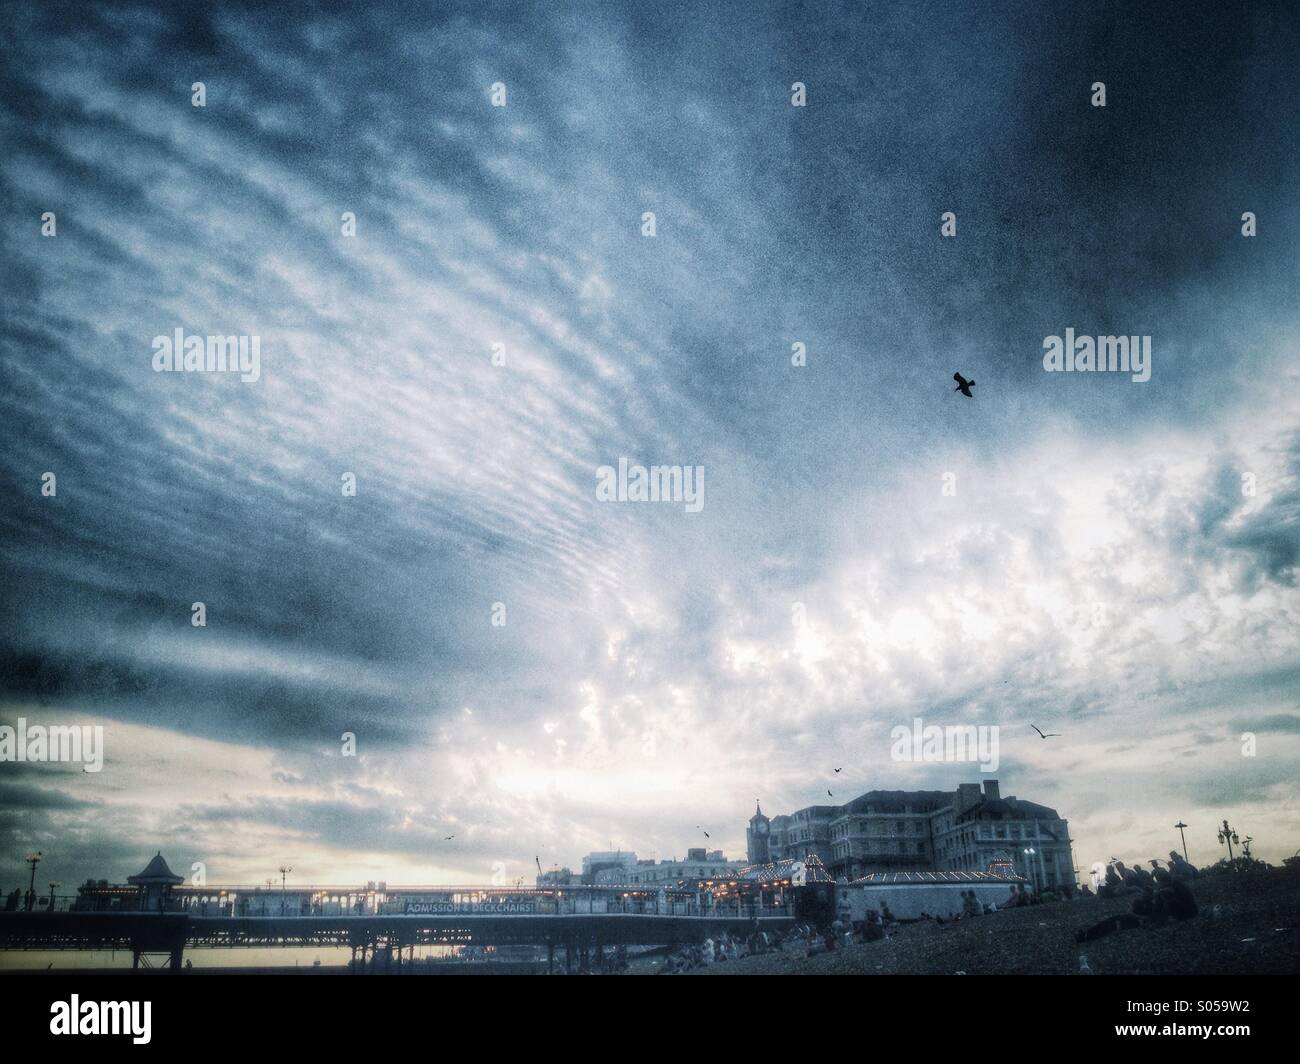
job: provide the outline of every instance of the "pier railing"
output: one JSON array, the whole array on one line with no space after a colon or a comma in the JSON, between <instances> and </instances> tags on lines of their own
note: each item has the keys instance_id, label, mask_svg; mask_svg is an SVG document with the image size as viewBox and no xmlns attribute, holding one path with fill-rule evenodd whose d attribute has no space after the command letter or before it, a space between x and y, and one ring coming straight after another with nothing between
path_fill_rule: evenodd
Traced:
<instances>
[{"instance_id":1,"label":"pier railing","mask_svg":"<svg viewBox=\"0 0 1300 1064\"><path fill-rule=\"evenodd\" d=\"M709 891L653 890L642 888L582 886L555 888L448 887L434 886L368 888L323 886L276 888L233 886L196 887L178 886L154 898L119 888L20 898L14 912L48 913L122 912L184 914L205 918L386 916L391 915L632 915L731 918L792 916L791 894L771 891L736 892L718 895Z\"/></svg>"}]
</instances>

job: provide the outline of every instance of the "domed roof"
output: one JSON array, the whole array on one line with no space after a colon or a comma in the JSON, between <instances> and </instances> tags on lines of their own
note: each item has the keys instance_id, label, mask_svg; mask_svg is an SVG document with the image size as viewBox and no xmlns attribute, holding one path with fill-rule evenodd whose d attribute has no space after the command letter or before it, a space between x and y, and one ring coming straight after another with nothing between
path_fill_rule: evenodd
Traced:
<instances>
[{"instance_id":1,"label":"domed roof","mask_svg":"<svg viewBox=\"0 0 1300 1064\"><path fill-rule=\"evenodd\" d=\"M170 869L159 851L154 858L150 860L143 871L135 875L128 876L127 883L134 885L144 885L156 883L169 883L176 886L184 882L183 877L175 875Z\"/></svg>"}]
</instances>

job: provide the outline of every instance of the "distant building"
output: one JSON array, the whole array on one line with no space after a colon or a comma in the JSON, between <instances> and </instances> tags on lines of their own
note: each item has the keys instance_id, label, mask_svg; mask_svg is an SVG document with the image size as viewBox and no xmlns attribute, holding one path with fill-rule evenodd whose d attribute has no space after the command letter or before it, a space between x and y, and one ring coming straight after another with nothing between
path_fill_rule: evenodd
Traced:
<instances>
[{"instance_id":1,"label":"distant building","mask_svg":"<svg viewBox=\"0 0 1300 1064\"><path fill-rule=\"evenodd\" d=\"M752 865L764 865L771 862L771 820L762 813L761 803L756 802L756 813L750 820L747 830L747 860Z\"/></svg>"},{"instance_id":2,"label":"distant building","mask_svg":"<svg viewBox=\"0 0 1300 1064\"><path fill-rule=\"evenodd\" d=\"M536 886L540 888L561 887L576 885L580 882L580 877L576 876L567 866L540 873L536 879Z\"/></svg>"},{"instance_id":3,"label":"distant building","mask_svg":"<svg viewBox=\"0 0 1300 1064\"><path fill-rule=\"evenodd\" d=\"M1013 797L1001 798L997 780L988 780L982 792L978 783L961 784L956 791L871 791L840 806L813 806L769 820L766 832L769 860L801 860L815 853L836 878L852 880L873 873L919 871L1005 872L1022 875L1039 889L1075 884L1072 848L1067 823L1054 809ZM756 815L750 822L751 856L759 853L754 847L761 822Z\"/></svg>"},{"instance_id":4,"label":"distant building","mask_svg":"<svg viewBox=\"0 0 1300 1064\"><path fill-rule=\"evenodd\" d=\"M613 886L634 885L673 885L683 881L696 882L734 878L749 862L727 860L721 850L708 851L704 848L690 848L684 860L667 859L656 862L652 860L636 860L634 854L632 863L606 863L588 881L584 872L584 883ZM591 854L590 859L609 855ZM588 866L588 858L584 858L584 871Z\"/></svg>"},{"instance_id":5,"label":"distant building","mask_svg":"<svg viewBox=\"0 0 1300 1064\"><path fill-rule=\"evenodd\" d=\"M588 885L604 881L597 878L602 872L609 870L623 870L637 866L637 858L634 852L626 851L605 851L590 853L584 856L582 864L581 883ZM622 882L621 878L614 881Z\"/></svg>"},{"instance_id":6,"label":"distant building","mask_svg":"<svg viewBox=\"0 0 1300 1064\"><path fill-rule=\"evenodd\" d=\"M831 863L831 823L842 811L844 807L816 805L808 807L791 814L773 818L771 824L772 841L771 854L773 860L791 859L799 860L815 854L829 867ZM781 841L779 849L776 844L778 837Z\"/></svg>"}]
</instances>

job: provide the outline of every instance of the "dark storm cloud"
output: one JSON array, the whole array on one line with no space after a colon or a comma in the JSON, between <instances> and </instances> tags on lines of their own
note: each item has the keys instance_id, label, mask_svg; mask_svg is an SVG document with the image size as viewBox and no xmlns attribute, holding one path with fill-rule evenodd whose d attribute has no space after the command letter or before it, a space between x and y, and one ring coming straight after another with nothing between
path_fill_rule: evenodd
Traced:
<instances>
[{"instance_id":1,"label":"dark storm cloud","mask_svg":"<svg viewBox=\"0 0 1300 1064\"><path fill-rule=\"evenodd\" d=\"M93 803L76 799L60 792L36 786L6 782L0 782L0 806L12 813L35 810L59 810L78 809L90 807Z\"/></svg>"},{"instance_id":2,"label":"dark storm cloud","mask_svg":"<svg viewBox=\"0 0 1300 1064\"><path fill-rule=\"evenodd\" d=\"M504 851L499 832L491 833L480 824L467 825L432 808L395 809L390 797L379 793L359 794L354 789L351 799L244 801L218 807L182 808L179 815L193 822L214 826L249 825L290 831L303 840L336 852L365 851L407 855L425 860L445 860L450 863L473 862L482 870Z\"/></svg>"},{"instance_id":3,"label":"dark storm cloud","mask_svg":"<svg viewBox=\"0 0 1300 1064\"><path fill-rule=\"evenodd\" d=\"M1262 762L1253 766L1250 773L1220 773L1210 772L1189 780L1186 796L1199 804L1212 809L1258 803L1263 806L1271 799L1288 800L1294 791L1295 779L1294 765L1280 762Z\"/></svg>"},{"instance_id":4,"label":"dark storm cloud","mask_svg":"<svg viewBox=\"0 0 1300 1064\"><path fill-rule=\"evenodd\" d=\"M1275 714L1254 719L1246 718L1236 718L1228 724L1228 731L1238 734L1245 732L1300 733L1300 714Z\"/></svg>"}]
</instances>

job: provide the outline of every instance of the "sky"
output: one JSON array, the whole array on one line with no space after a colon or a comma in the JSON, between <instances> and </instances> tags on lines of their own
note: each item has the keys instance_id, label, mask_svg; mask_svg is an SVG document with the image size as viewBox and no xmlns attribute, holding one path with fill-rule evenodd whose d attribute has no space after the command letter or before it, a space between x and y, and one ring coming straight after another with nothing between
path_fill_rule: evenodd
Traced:
<instances>
[{"instance_id":1,"label":"sky","mask_svg":"<svg viewBox=\"0 0 1300 1064\"><path fill-rule=\"evenodd\" d=\"M1300 428L1297 80L1300 26L1284 7L1188 5L1153 15L1134 5L949 4L253 5L5 4L0 79L0 488L0 723L103 726L105 767L0 762L0 888L26 885L25 852L44 851L40 880L125 879L159 849L179 874L259 884L288 864L299 883L488 883L613 847L665 859L701 844L739 857L756 798L770 816L879 789L947 789L986 778L1069 819L1077 863L1166 855L1185 820L1193 863L1215 861L1222 818L1274 863L1300 848ZM891 760L890 731L914 721L999 727L1000 767ZM1151 336L1151 375L1045 372L1043 342L1066 332ZM261 375L155 372L153 340L175 333L258 337ZM704 506L599 499L597 469L628 463L703 468ZM973 400L954 392L954 370L976 381Z\"/></svg>"}]
</instances>

